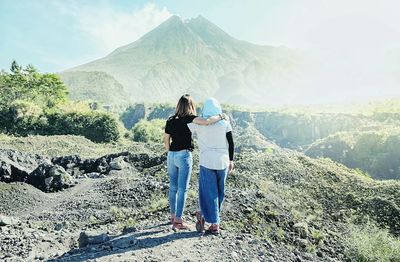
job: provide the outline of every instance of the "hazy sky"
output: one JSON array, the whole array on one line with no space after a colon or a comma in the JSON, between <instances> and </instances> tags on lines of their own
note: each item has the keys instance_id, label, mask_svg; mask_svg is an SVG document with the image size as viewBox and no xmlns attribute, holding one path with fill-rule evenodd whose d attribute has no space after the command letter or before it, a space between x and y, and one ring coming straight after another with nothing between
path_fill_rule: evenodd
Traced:
<instances>
[{"instance_id":1,"label":"hazy sky","mask_svg":"<svg viewBox=\"0 0 400 262\"><path fill-rule=\"evenodd\" d=\"M132 0L0 0L0 68L7 69L14 58L21 64L33 64L42 71L60 71L104 56L116 48L132 42L174 14L179 15L183 18L190 18L202 15L236 38L260 44L281 45L300 49L325 64L312 71L313 75L333 89L337 86L350 83L356 93L366 87L379 94L393 93L393 85L384 74L388 50L400 49L400 1L392 0L217 0L186 1L163 0L155 1ZM375 87L383 82L390 88L380 90ZM308 86L310 79L306 77L301 85ZM320 83L313 78L313 85Z\"/></svg>"},{"instance_id":2,"label":"hazy sky","mask_svg":"<svg viewBox=\"0 0 400 262\"><path fill-rule=\"evenodd\" d=\"M342 52L358 48L368 52L377 52L383 48L400 47L399 17L400 1L370 0L304 0L300 1L290 0L217 0L187 1L99 0L0 0L0 68L8 68L11 61L16 58L21 64L31 63L44 71L57 71L101 57L120 46L132 42L173 14L177 14L184 18L190 18L201 14L235 37L244 40L260 44L281 45L297 48L307 48L316 52L332 49Z\"/></svg>"}]
</instances>

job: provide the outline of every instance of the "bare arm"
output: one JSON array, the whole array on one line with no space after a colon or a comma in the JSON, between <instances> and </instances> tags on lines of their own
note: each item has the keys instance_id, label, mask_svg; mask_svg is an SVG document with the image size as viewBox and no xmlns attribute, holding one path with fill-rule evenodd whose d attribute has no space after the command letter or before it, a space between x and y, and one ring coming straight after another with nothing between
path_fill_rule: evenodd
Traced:
<instances>
[{"instance_id":1,"label":"bare arm","mask_svg":"<svg viewBox=\"0 0 400 262\"><path fill-rule=\"evenodd\" d=\"M171 139L170 134L165 133L164 136L164 146L166 151L168 152L170 148L170 141Z\"/></svg>"}]
</instances>

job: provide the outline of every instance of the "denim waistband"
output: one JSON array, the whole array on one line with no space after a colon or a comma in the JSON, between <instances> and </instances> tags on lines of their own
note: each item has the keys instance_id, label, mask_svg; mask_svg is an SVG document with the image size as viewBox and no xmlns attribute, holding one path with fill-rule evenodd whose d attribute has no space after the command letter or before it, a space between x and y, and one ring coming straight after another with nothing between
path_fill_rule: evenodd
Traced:
<instances>
[{"instance_id":1,"label":"denim waistband","mask_svg":"<svg viewBox=\"0 0 400 262\"><path fill-rule=\"evenodd\" d=\"M168 153L182 153L186 152L191 153L192 151L188 149L182 149L184 150L176 151L168 151Z\"/></svg>"}]
</instances>

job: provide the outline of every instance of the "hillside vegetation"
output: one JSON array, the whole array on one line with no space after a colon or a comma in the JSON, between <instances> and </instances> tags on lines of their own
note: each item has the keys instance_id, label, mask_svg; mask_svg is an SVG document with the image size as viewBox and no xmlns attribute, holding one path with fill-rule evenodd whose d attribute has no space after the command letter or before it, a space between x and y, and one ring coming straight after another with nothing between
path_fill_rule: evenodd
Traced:
<instances>
[{"instance_id":1,"label":"hillside vegetation","mask_svg":"<svg viewBox=\"0 0 400 262\"><path fill-rule=\"evenodd\" d=\"M317 141L312 144L305 152L308 156L315 157L326 157L352 168L358 168L369 173L372 177L380 179L400 179L400 130L396 129L389 130L339 133Z\"/></svg>"},{"instance_id":2,"label":"hillside vegetation","mask_svg":"<svg viewBox=\"0 0 400 262\"><path fill-rule=\"evenodd\" d=\"M116 119L111 115L97 110L91 105L83 103L73 103L68 100L68 91L64 84L56 74L41 74L32 66L28 66L23 68L14 61L11 67L11 72L9 73L3 71L0 75L0 132L11 134L24 136L36 134L45 135L63 135L68 134L81 135L97 142L108 142L117 140L120 136L119 125Z\"/></svg>"}]
</instances>

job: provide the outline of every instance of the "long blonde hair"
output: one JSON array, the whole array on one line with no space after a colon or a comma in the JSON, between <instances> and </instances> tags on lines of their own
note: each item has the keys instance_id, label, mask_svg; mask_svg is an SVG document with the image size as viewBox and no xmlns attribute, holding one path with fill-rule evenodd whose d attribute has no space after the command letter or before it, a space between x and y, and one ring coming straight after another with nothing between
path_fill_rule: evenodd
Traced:
<instances>
[{"instance_id":1,"label":"long blonde hair","mask_svg":"<svg viewBox=\"0 0 400 262\"><path fill-rule=\"evenodd\" d=\"M177 104L175 113L174 117L182 117L190 115L196 115L196 109L195 104L193 98L188 94L184 94L179 100Z\"/></svg>"}]
</instances>

